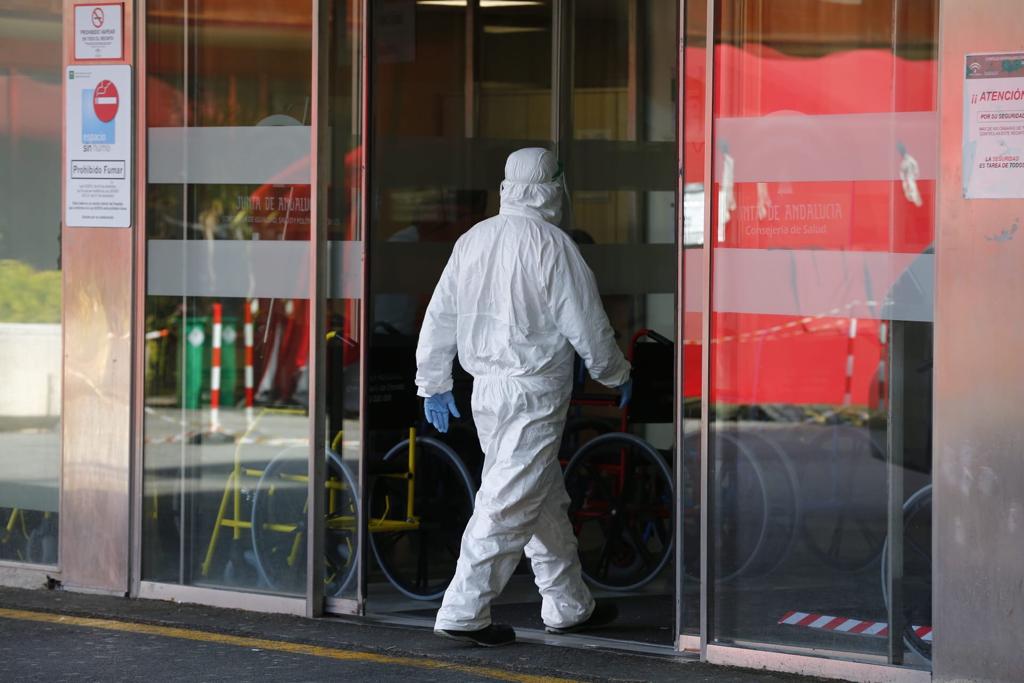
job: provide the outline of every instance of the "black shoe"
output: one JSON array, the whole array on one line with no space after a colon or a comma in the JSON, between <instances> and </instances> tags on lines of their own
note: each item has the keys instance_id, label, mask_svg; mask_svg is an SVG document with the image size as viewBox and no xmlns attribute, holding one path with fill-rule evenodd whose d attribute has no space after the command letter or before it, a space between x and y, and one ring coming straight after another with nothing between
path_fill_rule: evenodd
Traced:
<instances>
[{"instance_id":1,"label":"black shoe","mask_svg":"<svg viewBox=\"0 0 1024 683\"><path fill-rule=\"evenodd\" d=\"M559 634L571 633L599 628L608 624L615 620L618 616L619 612L615 603L607 601L598 601L590 617L586 620L577 624L565 627L557 627L546 626L545 629L548 633Z\"/></svg>"},{"instance_id":2,"label":"black shoe","mask_svg":"<svg viewBox=\"0 0 1024 683\"><path fill-rule=\"evenodd\" d=\"M511 626L492 624L482 629L476 630L459 630L435 629L434 633L442 637L469 642L475 645L485 647L497 647L515 643L516 639L515 631Z\"/></svg>"}]
</instances>

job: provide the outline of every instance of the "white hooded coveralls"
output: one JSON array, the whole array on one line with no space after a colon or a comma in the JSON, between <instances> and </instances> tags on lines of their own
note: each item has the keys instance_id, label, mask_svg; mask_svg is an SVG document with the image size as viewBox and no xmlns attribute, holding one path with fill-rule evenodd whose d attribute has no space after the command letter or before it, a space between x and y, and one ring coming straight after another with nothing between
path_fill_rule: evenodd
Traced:
<instances>
[{"instance_id":1,"label":"white hooded coveralls","mask_svg":"<svg viewBox=\"0 0 1024 683\"><path fill-rule=\"evenodd\" d=\"M511 154L506 164L499 215L478 223L458 240L427 309L417 349L419 395L425 397L452 390L452 363L457 351L461 364L474 378L472 410L485 461L474 510L463 536L456 572L438 612L435 629L476 630L490 625L490 603L504 588L525 549L543 600L542 617L547 626L567 627L588 619L595 603L582 579L576 540L567 513L569 502L557 457L571 393L574 350L580 354L594 380L613 388L628 381L631 369L617 346L592 273L569 236L554 224L560 215L561 186L552 180L558 168L554 155L545 149L527 148Z\"/></svg>"}]
</instances>

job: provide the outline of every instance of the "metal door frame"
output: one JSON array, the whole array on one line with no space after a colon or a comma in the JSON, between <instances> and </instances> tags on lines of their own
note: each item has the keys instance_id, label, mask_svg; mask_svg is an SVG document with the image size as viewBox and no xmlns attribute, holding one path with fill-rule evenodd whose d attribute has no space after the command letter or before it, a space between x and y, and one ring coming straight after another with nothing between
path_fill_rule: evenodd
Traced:
<instances>
[{"instance_id":1,"label":"metal door frame","mask_svg":"<svg viewBox=\"0 0 1024 683\"><path fill-rule=\"evenodd\" d=\"M307 524L306 617L318 617L323 614L324 602L323 569L322 559L324 546L324 502L322 494L325 475L325 460L321 453L325 438L325 360L326 252L326 195L328 170L326 164L329 155L324 153L327 140L326 114L328 97L327 50L329 39L331 0L311 0L312 19L311 74L311 118L310 241L309 326L308 375L309 453L307 487Z\"/></svg>"},{"instance_id":2,"label":"metal door frame","mask_svg":"<svg viewBox=\"0 0 1024 683\"><path fill-rule=\"evenodd\" d=\"M368 235L369 219L370 97L370 49L372 0L359 0L357 25L358 99L357 103L360 155L358 205L359 244L362 249L358 330L359 356L359 456L357 473L356 576L354 597L324 597L323 590L322 563L325 522L322 500L309 507L308 527L311 531L307 553L307 615L342 614L361 615L365 613L367 570L367 529L364 520L367 475L365 461L367 437L368 373L367 297L370 290ZM329 292L329 275L333 278L338 274L328 274L326 201L319 201L319 197L326 197L330 176L329 94L328 90L329 46L333 38L331 20L335 4L346 0L312 0L314 5L313 94L317 114L312 146L317 200L310 200L315 210L317 269L311 269L311 306L315 306L318 314L310 317L310 357L316 356L320 368L315 376L311 373L310 388L318 387L316 409L314 413L311 393L311 438L310 469L310 500L319 501L315 491L323 485L325 476L323 450L324 443L326 377L323 368L326 322L323 315ZM345 28L333 26L335 32Z\"/></svg>"}]
</instances>

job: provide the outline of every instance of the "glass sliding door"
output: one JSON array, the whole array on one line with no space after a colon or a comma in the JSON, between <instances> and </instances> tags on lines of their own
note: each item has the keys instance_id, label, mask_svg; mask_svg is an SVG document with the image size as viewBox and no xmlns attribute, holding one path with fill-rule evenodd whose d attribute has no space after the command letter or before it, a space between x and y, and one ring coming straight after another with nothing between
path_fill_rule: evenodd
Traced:
<instances>
[{"instance_id":1,"label":"glass sliding door","mask_svg":"<svg viewBox=\"0 0 1024 683\"><path fill-rule=\"evenodd\" d=\"M676 429L677 259L677 99L679 88L678 3L673 0L642 2L631 0L566 2L569 28L566 49L571 73L559 94L571 125L556 140L564 161L571 208L563 221L596 276L603 301L621 348L633 364L634 399L627 412L607 403L608 390L589 380L578 384L564 438L565 478L574 502L569 512L576 529L583 570L597 596L619 600L620 618L604 635L669 646L676 623L675 506Z\"/></svg>"},{"instance_id":2,"label":"glass sliding door","mask_svg":"<svg viewBox=\"0 0 1024 683\"><path fill-rule=\"evenodd\" d=\"M311 7L283 1L258 3L160 0L147 4L147 123L149 161L146 206L146 349L142 547L142 577L145 581L301 596L306 594L306 517L309 452L309 241L310 237Z\"/></svg>"},{"instance_id":3,"label":"glass sliding door","mask_svg":"<svg viewBox=\"0 0 1024 683\"><path fill-rule=\"evenodd\" d=\"M483 459L469 409L472 378L457 368L454 394L464 416L444 436L426 428L416 394L414 349L427 302L457 238L477 222L497 212L505 157L520 147L544 147L556 151L564 167L567 191L560 226L573 237L594 273L620 345L637 366L635 404L628 416L614 407L614 394L589 381L578 384L559 456L573 501L570 511L588 581L597 595L619 600L622 618L605 636L670 645L675 622L674 485L677 307L676 193L678 64L678 2L590 1L468 2L393 0L372 5L369 225L369 281L366 368L367 537L374 563L368 566L367 606L371 611L431 619L454 568L462 530L470 513ZM528 562L523 561L494 610L494 618L522 627L541 628L538 597ZM420 526L406 524L408 504L424 516ZM415 460L417 485L412 499L406 486Z\"/></svg>"},{"instance_id":4,"label":"glass sliding door","mask_svg":"<svg viewBox=\"0 0 1024 683\"><path fill-rule=\"evenodd\" d=\"M712 255L708 438L710 513L708 643L782 647L927 668L931 653L930 540L932 297L935 181L937 149L935 32L938 3L925 0L850 2L726 0L715 3L713 179L710 235Z\"/></svg>"},{"instance_id":5,"label":"glass sliding door","mask_svg":"<svg viewBox=\"0 0 1024 683\"><path fill-rule=\"evenodd\" d=\"M370 113L369 282L366 365L366 442L368 543L374 562L368 566L367 608L372 611L432 618L454 572L462 532L471 513L483 460L469 407L473 379L456 366L454 394L463 416L445 435L427 428L415 387L415 348L423 313L456 239L474 224L497 211L505 157L519 147L548 146L551 132L551 2L536 1L507 3L394 0L371 5L371 96ZM528 576L518 575L512 584L533 586Z\"/></svg>"},{"instance_id":6,"label":"glass sliding door","mask_svg":"<svg viewBox=\"0 0 1024 683\"><path fill-rule=\"evenodd\" d=\"M0 149L0 561L56 566L61 452L60 446L62 374L62 298L60 194L61 132L61 6L50 4L7 3L0 11Z\"/></svg>"}]
</instances>

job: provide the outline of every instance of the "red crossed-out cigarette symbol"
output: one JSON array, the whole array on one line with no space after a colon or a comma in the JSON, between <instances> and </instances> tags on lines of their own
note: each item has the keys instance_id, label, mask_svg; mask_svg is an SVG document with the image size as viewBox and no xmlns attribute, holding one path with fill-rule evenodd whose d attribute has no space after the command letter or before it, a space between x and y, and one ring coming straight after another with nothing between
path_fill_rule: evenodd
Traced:
<instances>
[{"instance_id":1,"label":"red crossed-out cigarette symbol","mask_svg":"<svg viewBox=\"0 0 1024 683\"><path fill-rule=\"evenodd\" d=\"M97 7L92 10L91 19L92 23L95 28L100 28L103 26L105 18L104 13L101 7Z\"/></svg>"},{"instance_id":2,"label":"red crossed-out cigarette symbol","mask_svg":"<svg viewBox=\"0 0 1024 683\"><path fill-rule=\"evenodd\" d=\"M93 96L93 105L95 113L98 119L103 122L109 122L115 117L118 110L119 100L119 95L116 87L110 80L104 80L97 84Z\"/></svg>"}]
</instances>

